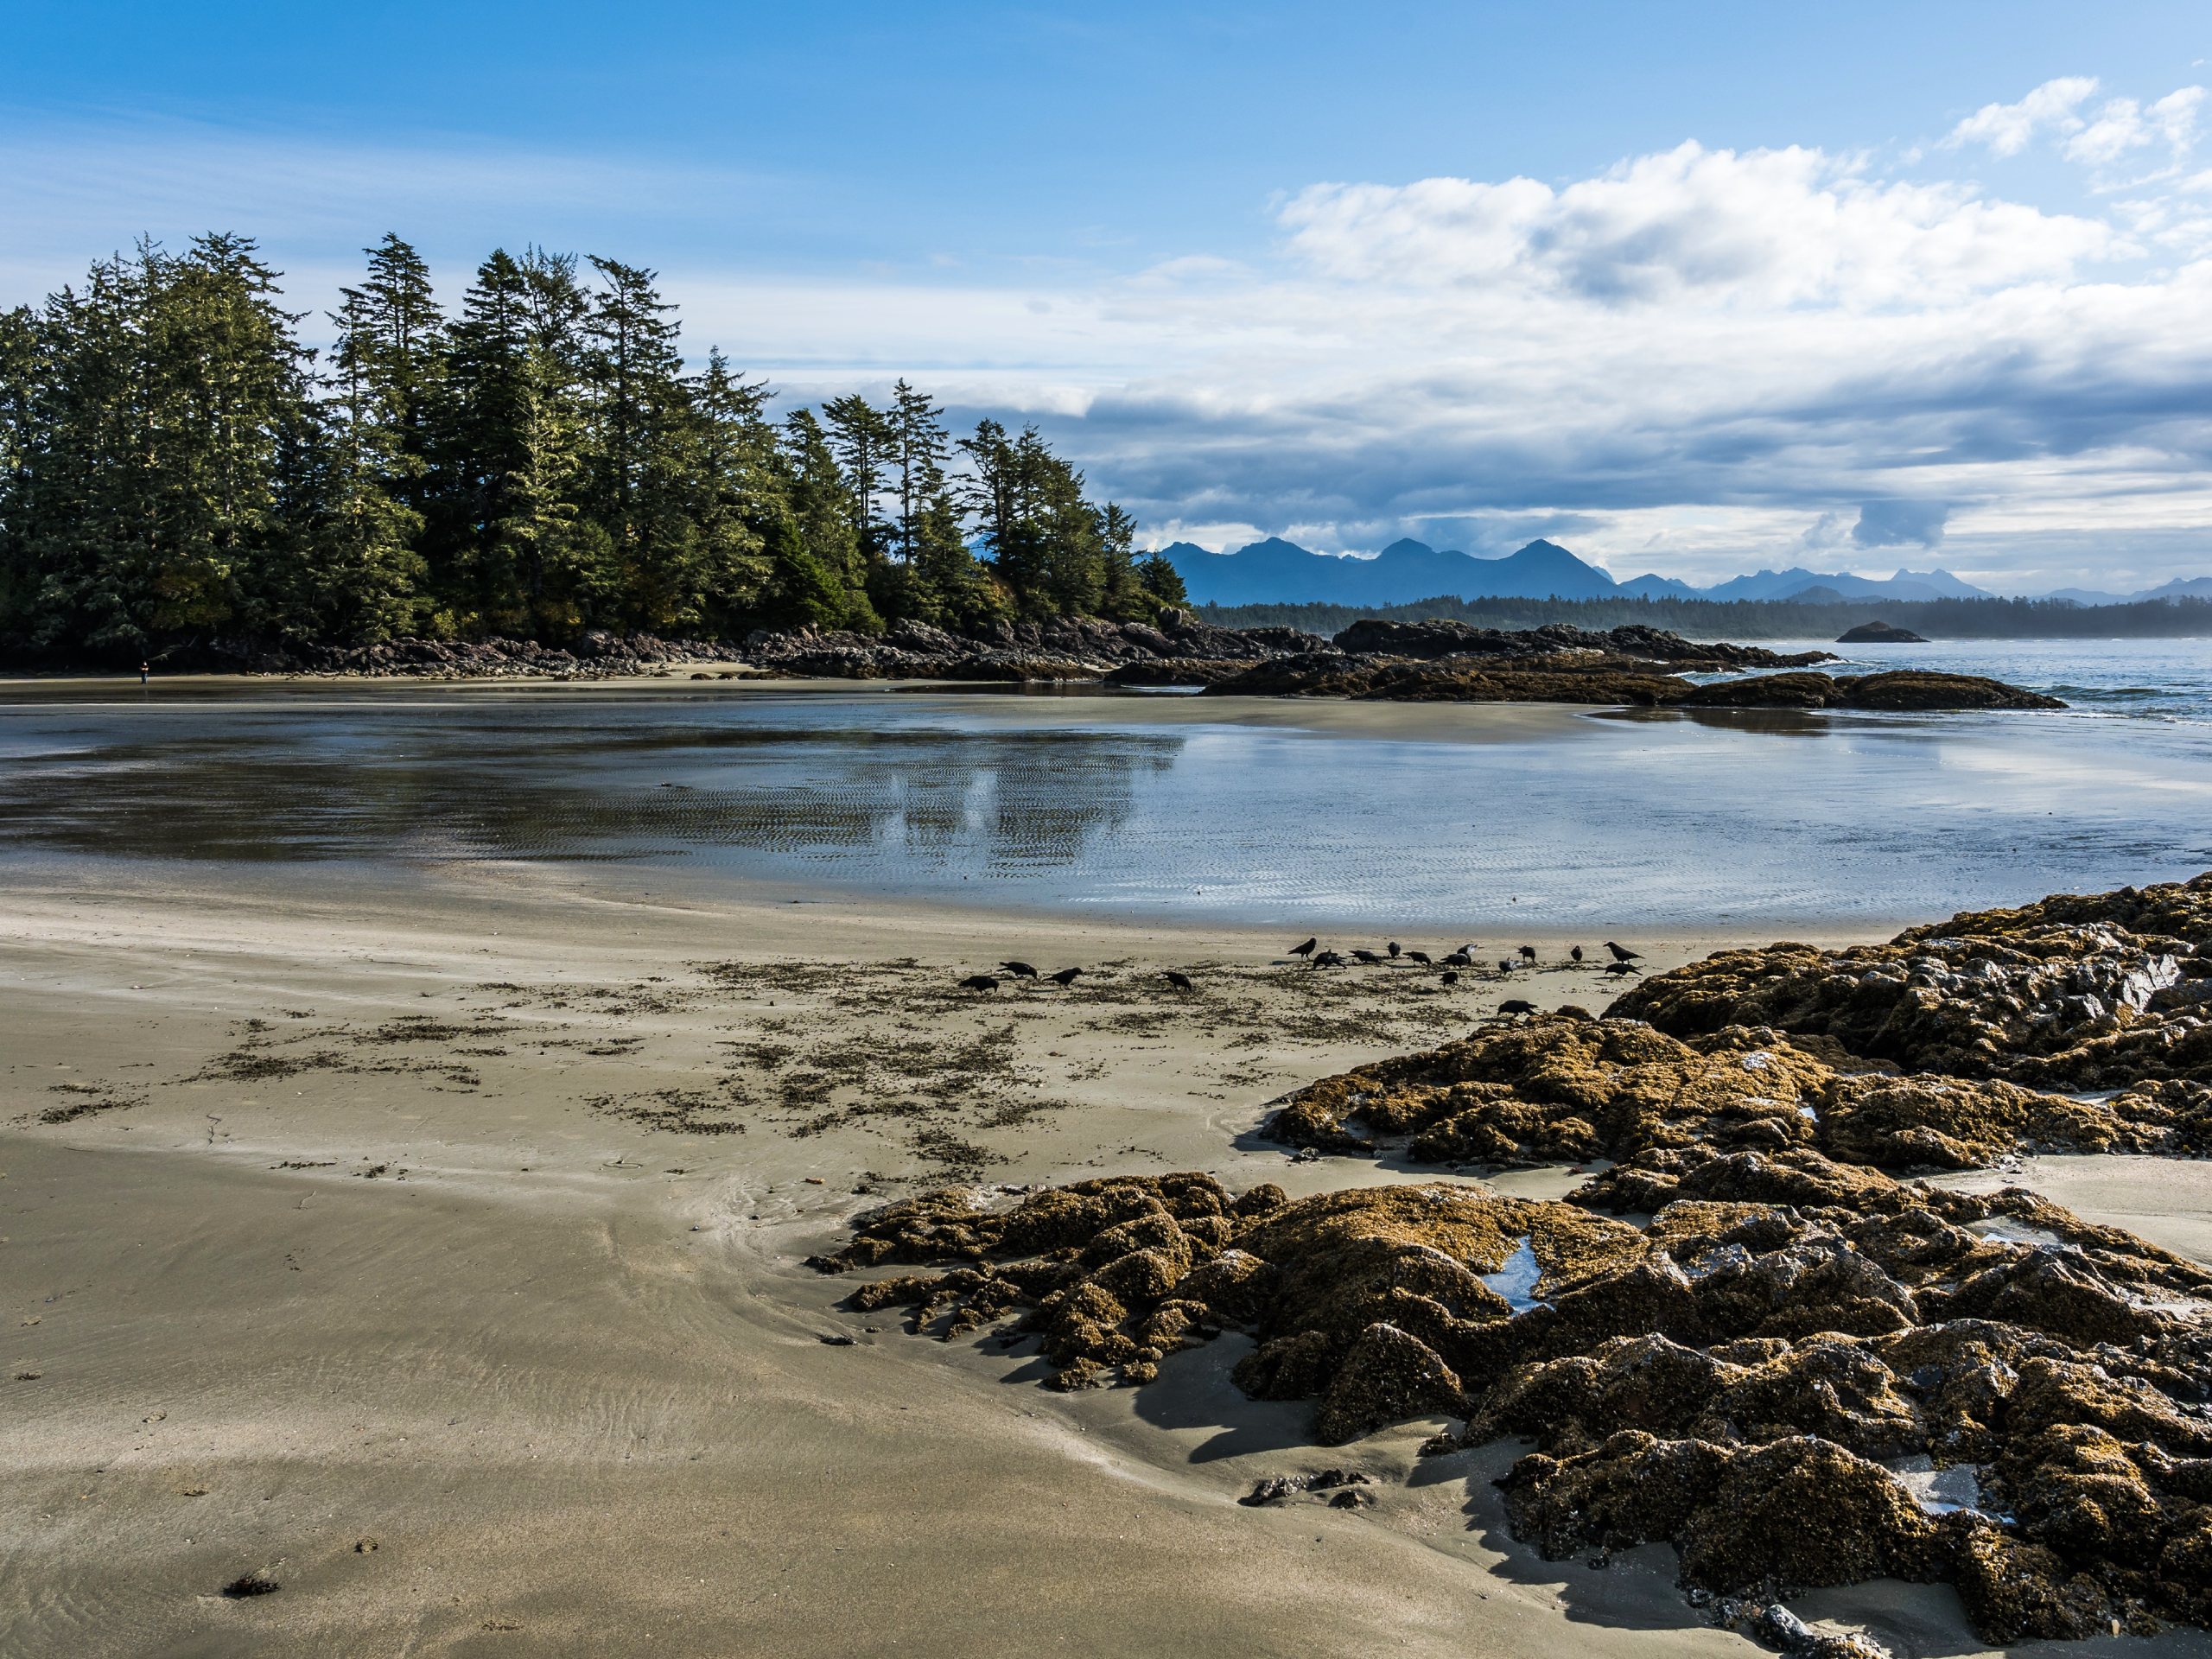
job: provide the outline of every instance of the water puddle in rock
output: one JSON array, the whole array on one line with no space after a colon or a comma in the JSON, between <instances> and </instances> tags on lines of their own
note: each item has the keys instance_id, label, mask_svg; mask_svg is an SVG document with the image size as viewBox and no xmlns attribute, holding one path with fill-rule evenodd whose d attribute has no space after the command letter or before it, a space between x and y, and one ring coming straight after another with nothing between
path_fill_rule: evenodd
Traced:
<instances>
[{"instance_id":1,"label":"water puddle in rock","mask_svg":"<svg viewBox=\"0 0 2212 1659\"><path fill-rule=\"evenodd\" d=\"M1923 1509L1932 1515L1966 1511L1986 1515L2001 1522L2011 1518L1983 1505L1980 1480L1980 1468L1971 1465L1955 1465L1938 1469L1925 1454L1893 1459L1885 1465Z\"/></svg>"},{"instance_id":2,"label":"water puddle in rock","mask_svg":"<svg viewBox=\"0 0 2212 1659\"><path fill-rule=\"evenodd\" d=\"M1531 1236L1523 1236L1497 1273L1477 1275L1484 1285L1503 1298L1515 1313L1548 1305L1535 1297L1533 1293L1542 1271L1535 1254Z\"/></svg>"}]
</instances>

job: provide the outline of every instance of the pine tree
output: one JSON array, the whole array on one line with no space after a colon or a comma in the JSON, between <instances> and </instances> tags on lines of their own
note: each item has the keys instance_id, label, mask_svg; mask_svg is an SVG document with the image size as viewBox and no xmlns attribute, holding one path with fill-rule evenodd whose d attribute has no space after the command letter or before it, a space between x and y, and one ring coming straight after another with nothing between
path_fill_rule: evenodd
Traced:
<instances>
[{"instance_id":1,"label":"pine tree","mask_svg":"<svg viewBox=\"0 0 2212 1659\"><path fill-rule=\"evenodd\" d=\"M828 444L845 480L848 518L865 566L872 571L885 557L890 537L879 512L878 499L894 442L887 418L857 394L847 394L823 404L820 416L828 430Z\"/></svg>"},{"instance_id":2,"label":"pine tree","mask_svg":"<svg viewBox=\"0 0 2212 1659\"><path fill-rule=\"evenodd\" d=\"M428 266L413 247L391 232L367 251L368 274L359 287L341 289L341 323L337 367L341 377L361 383L362 416L389 434L378 448L387 489L396 499L419 516L426 506L431 421L436 406L447 346L446 320L435 300Z\"/></svg>"},{"instance_id":3,"label":"pine tree","mask_svg":"<svg viewBox=\"0 0 2212 1659\"><path fill-rule=\"evenodd\" d=\"M435 573L449 597L451 624L465 632L512 631L564 635L581 626L603 585L612 543L604 528L578 516L577 499L585 485L585 429L580 388L580 328L588 304L574 280L574 261L531 250L522 261L498 250L480 267L453 328L447 365L431 543Z\"/></svg>"}]
</instances>

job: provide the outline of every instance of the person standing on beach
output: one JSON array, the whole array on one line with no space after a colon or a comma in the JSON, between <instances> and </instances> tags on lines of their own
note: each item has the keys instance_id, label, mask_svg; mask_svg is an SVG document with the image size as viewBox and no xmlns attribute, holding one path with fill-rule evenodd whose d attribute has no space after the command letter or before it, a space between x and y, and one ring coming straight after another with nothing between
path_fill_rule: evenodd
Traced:
<instances>
[{"instance_id":1,"label":"person standing on beach","mask_svg":"<svg viewBox=\"0 0 2212 1659\"><path fill-rule=\"evenodd\" d=\"M142 660L139 671L139 676L142 685L148 684L149 678L149 662Z\"/></svg>"}]
</instances>

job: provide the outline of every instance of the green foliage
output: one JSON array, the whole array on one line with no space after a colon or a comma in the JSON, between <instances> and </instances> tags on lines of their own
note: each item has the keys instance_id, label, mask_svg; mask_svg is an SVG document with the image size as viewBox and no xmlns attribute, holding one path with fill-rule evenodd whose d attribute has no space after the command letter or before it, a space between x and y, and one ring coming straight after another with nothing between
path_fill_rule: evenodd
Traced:
<instances>
[{"instance_id":1,"label":"green foliage","mask_svg":"<svg viewBox=\"0 0 2212 1659\"><path fill-rule=\"evenodd\" d=\"M363 281L341 290L327 361L318 364L249 240L208 235L175 257L151 244L93 267L83 286L0 316L0 645L59 655L130 657L215 642L361 644L419 632L568 638L592 627L737 636L756 626L880 629L902 617L972 631L1012 619L1071 613L1150 618L1182 598L1172 569L1134 558L1134 524L1118 506L1090 502L1081 476L1031 429L1011 439L992 422L955 446L928 396L901 379L882 409L852 393L769 423L767 388L734 372L718 350L687 374L677 321L652 270L607 258L496 251L480 264L453 315L440 308L426 263L396 235L368 250Z\"/></svg>"}]
</instances>

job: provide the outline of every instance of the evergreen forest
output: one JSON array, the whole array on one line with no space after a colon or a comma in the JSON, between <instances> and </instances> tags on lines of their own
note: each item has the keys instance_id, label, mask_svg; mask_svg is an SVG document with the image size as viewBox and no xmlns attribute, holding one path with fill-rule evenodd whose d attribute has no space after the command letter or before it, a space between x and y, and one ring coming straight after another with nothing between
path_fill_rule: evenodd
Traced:
<instances>
[{"instance_id":1,"label":"evergreen forest","mask_svg":"<svg viewBox=\"0 0 2212 1659\"><path fill-rule=\"evenodd\" d=\"M53 659L134 658L217 639L357 645L402 637L566 640L592 629L710 639L805 626L874 632L908 618L969 633L1003 621L1075 614L1141 621L1185 601L1172 565L1135 552L1135 524L1038 435L988 420L956 436L929 396L901 379L883 404L852 393L779 414L771 389L713 352L688 359L654 271L607 258L495 251L448 308L415 248L387 235L310 346L252 240L210 233L175 253L149 243L93 265L82 283L0 315L0 650Z\"/></svg>"}]
</instances>

